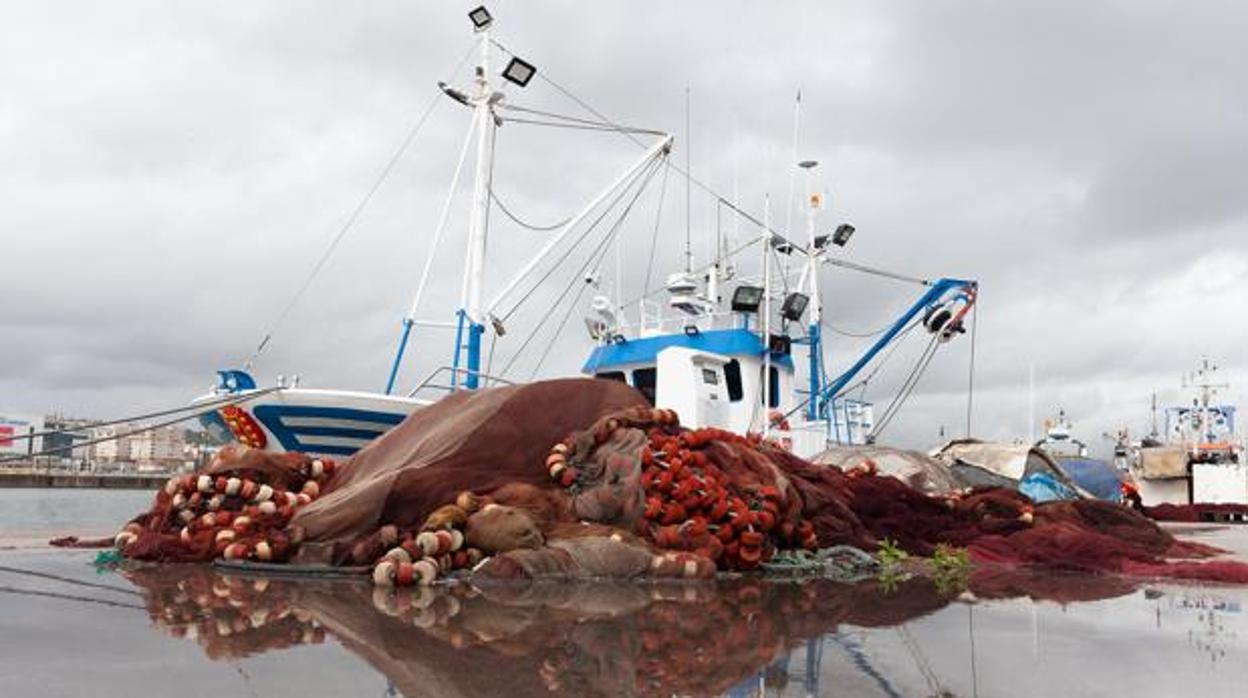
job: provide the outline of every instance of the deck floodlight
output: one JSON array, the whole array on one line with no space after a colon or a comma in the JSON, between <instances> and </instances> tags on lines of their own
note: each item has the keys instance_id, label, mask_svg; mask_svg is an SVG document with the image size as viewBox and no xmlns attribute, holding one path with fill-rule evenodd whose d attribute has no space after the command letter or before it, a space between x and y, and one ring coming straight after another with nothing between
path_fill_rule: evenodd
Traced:
<instances>
[{"instance_id":1,"label":"deck floodlight","mask_svg":"<svg viewBox=\"0 0 1248 698\"><path fill-rule=\"evenodd\" d=\"M489 27L492 23L492 16L484 5L477 7L469 12L468 15L476 31L481 31Z\"/></svg>"},{"instance_id":2,"label":"deck floodlight","mask_svg":"<svg viewBox=\"0 0 1248 698\"><path fill-rule=\"evenodd\" d=\"M505 79L521 87L525 87L536 73L536 68L531 64L518 57L512 57L502 74Z\"/></svg>"},{"instance_id":3,"label":"deck floodlight","mask_svg":"<svg viewBox=\"0 0 1248 698\"><path fill-rule=\"evenodd\" d=\"M437 83L440 90L445 94L456 101L466 106L472 106L470 100L466 94L442 81Z\"/></svg>"},{"instance_id":4,"label":"deck floodlight","mask_svg":"<svg viewBox=\"0 0 1248 698\"><path fill-rule=\"evenodd\" d=\"M825 248L829 242L832 236L825 234L822 235L817 235L814 240L814 248L817 250L821 250Z\"/></svg>"},{"instance_id":5,"label":"deck floodlight","mask_svg":"<svg viewBox=\"0 0 1248 698\"><path fill-rule=\"evenodd\" d=\"M778 235L773 235L770 240L770 244L773 249L780 254L789 255L794 251L794 245L786 239Z\"/></svg>"},{"instance_id":6,"label":"deck floodlight","mask_svg":"<svg viewBox=\"0 0 1248 698\"><path fill-rule=\"evenodd\" d=\"M796 321L800 319L804 312L809 302L809 297L805 294L797 292L792 292L785 297L781 309L781 314L783 318L792 321Z\"/></svg>"},{"instance_id":7,"label":"deck floodlight","mask_svg":"<svg viewBox=\"0 0 1248 698\"><path fill-rule=\"evenodd\" d=\"M855 227L849 224L841 224L836 229L832 236L832 242L839 247L844 247L856 230Z\"/></svg>"},{"instance_id":8,"label":"deck floodlight","mask_svg":"<svg viewBox=\"0 0 1248 698\"><path fill-rule=\"evenodd\" d=\"M758 311L760 307L764 292L763 287L742 285L736 288L731 299L731 308L733 312L754 313Z\"/></svg>"}]
</instances>

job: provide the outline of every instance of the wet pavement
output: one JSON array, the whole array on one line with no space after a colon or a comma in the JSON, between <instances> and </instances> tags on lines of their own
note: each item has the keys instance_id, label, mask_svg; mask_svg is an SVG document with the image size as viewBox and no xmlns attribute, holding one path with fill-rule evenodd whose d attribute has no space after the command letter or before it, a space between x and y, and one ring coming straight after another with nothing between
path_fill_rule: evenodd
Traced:
<instances>
[{"instance_id":1,"label":"wet pavement","mask_svg":"<svg viewBox=\"0 0 1248 698\"><path fill-rule=\"evenodd\" d=\"M979 568L966 579L940 585L923 578L843 584L825 580L784 581L743 578L698 585L580 584L375 591L368 582L262 579L223 574L203 566L142 567L96 571L93 552L22 550L0 554L0 696L84 696L510 696L547 695L1114 696L1236 695L1248 681L1248 587L1160 583L1103 576ZM1202 527L1183 533L1227 546L1248 540L1248 530Z\"/></svg>"}]
</instances>

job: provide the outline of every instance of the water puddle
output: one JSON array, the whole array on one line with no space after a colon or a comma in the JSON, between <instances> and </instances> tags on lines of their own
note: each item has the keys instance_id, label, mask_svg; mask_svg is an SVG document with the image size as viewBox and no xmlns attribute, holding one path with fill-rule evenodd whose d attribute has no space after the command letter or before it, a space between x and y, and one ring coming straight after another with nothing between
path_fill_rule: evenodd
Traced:
<instances>
[{"instance_id":1,"label":"water puddle","mask_svg":"<svg viewBox=\"0 0 1248 698\"><path fill-rule=\"evenodd\" d=\"M609 583L384 590L359 582L265 579L221 574L202 566L165 566L96 573L85 554L9 553L0 558L0 605L6 609L1 631L0 685L6 695L149 695L180 687L189 695L618 696L623 695L852 696L1166 696L1223 692L1248 680L1244 640L1248 588L1150 583L1116 577L980 568L958 589L923 578L859 582L743 578L697 585Z\"/></svg>"}]
</instances>

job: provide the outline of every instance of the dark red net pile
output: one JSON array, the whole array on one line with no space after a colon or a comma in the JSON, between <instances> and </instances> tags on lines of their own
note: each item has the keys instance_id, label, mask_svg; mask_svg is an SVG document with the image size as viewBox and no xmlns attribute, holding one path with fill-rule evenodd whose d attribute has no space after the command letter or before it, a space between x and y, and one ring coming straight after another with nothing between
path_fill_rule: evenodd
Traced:
<instances>
[{"instance_id":1,"label":"dark red net pile","mask_svg":"<svg viewBox=\"0 0 1248 698\"><path fill-rule=\"evenodd\" d=\"M1238 504L1225 504L1200 503L1188 505L1162 504L1155 506L1143 506L1143 511L1148 517L1158 521L1194 523L1233 520L1241 522L1248 520L1248 505Z\"/></svg>"},{"instance_id":2,"label":"dark red net pile","mask_svg":"<svg viewBox=\"0 0 1248 698\"><path fill-rule=\"evenodd\" d=\"M1051 568L1248 583L1248 564L1224 560L1195 562L1222 552L1206 545L1179 541L1148 518L1127 507L1095 499L1037 504L1013 489L985 488L944 496L930 496L893 477L879 476L870 460L846 470L808 463L770 442L709 429L681 431L670 418L666 423L648 424L635 412L607 417L584 432L573 434L554 448L546 462L550 476L568 487L576 502L592 497L596 510L618 513L608 522L630 526L659 548L688 550L716 561L721 569L749 569L782 549L826 547L842 544L874 551L885 538L914 555L931 556L940 545L969 548L973 561L1041 565ZM757 531L758 551L743 559L740 552L746 536ZM639 518L630 502L645 501ZM629 432L649 428L644 440ZM722 547L713 541L726 533ZM632 484L639 466L642 477Z\"/></svg>"}]
</instances>

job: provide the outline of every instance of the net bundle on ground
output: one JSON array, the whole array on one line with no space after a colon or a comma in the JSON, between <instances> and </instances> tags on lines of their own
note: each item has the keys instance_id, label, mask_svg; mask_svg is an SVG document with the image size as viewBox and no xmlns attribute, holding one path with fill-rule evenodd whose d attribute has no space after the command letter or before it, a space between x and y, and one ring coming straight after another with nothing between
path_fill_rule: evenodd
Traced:
<instances>
[{"instance_id":1,"label":"net bundle on ground","mask_svg":"<svg viewBox=\"0 0 1248 698\"><path fill-rule=\"evenodd\" d=\"M1201 503L1185 505L1163 503L1155 506L1141 506L1137 508L1150 518L1159 521L1191 523L1229 521L1243 522L1248 520L1248 505L1227 503Z\"/></svg>"},{"instance_id":2,"label":"net bundle on ground","mask_svg":"<svg viewBox=\"0 0 1248 698\"><path fill-rule=\"evenodd\" d=\"M1015 491L999 487L932 495L878 472L870 459L846 468L811 463L766 440L715 429L684 429L673 412L650 407L638 392L613 381L569 379L455 394L423 409L343 463L235 449L224 450L204 474L176 479L158 495L151 511L135 519L117 538L126 556L162 560L206 560L218 557L373 566L374 580L382 586L425 583L456 569L472 568L479 578L710 576L717 570L754 570L782 551L847 545L873 552L885 538L913 554L929 557L941 545L969 548L975 561L1248 582L1248 565L1228 561L1194 562L1220 551L1179 541L1145 517L1119 505L1094 500L1037 504Z\"/></svg>"}]
</instances>

